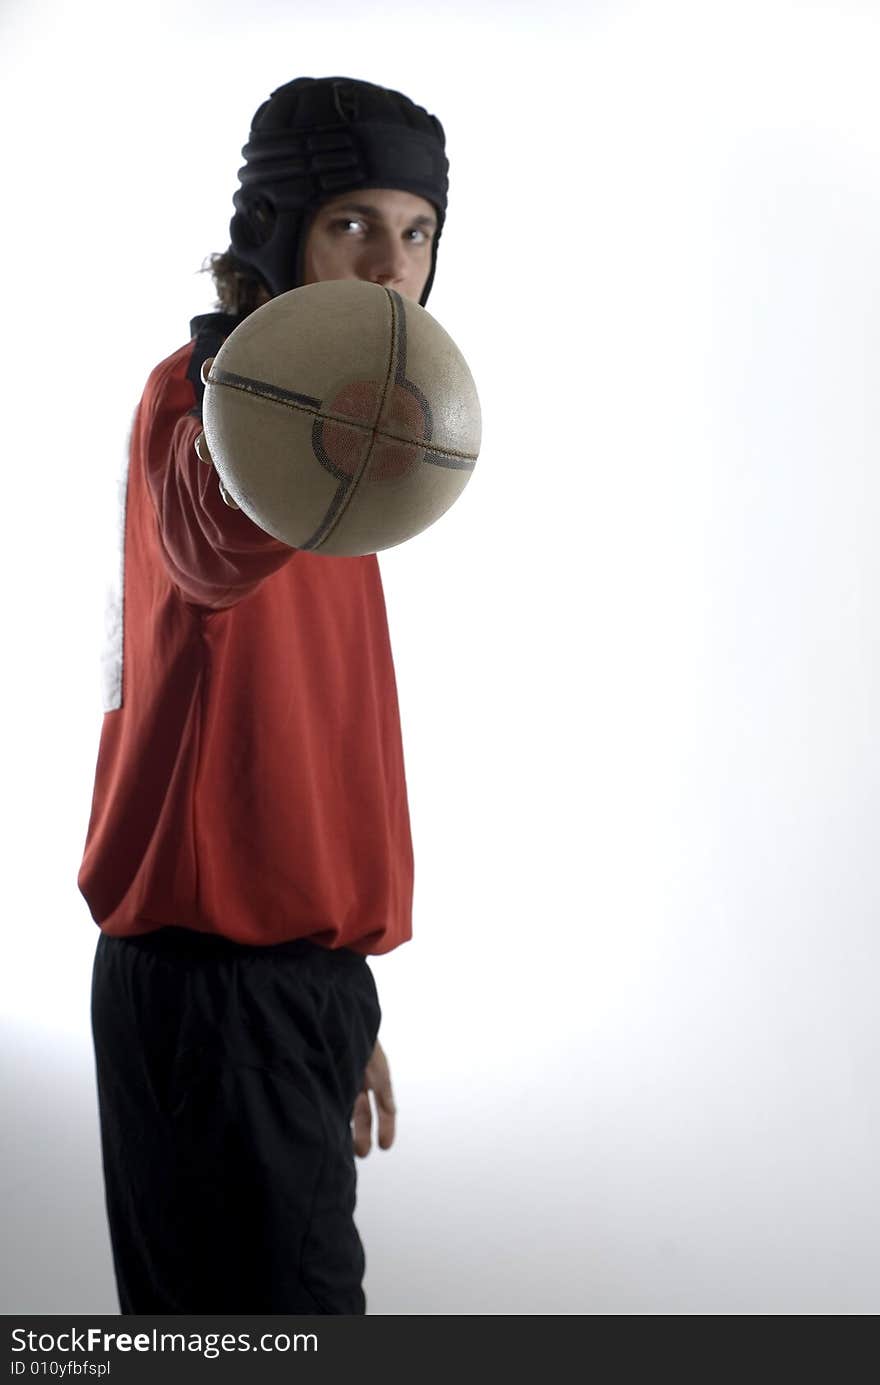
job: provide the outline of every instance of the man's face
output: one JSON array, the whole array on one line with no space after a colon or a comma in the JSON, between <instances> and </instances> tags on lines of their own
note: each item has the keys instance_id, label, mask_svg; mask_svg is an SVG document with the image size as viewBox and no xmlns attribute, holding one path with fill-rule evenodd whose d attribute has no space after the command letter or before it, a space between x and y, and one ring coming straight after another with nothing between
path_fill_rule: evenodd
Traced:
<instances>
[{"instance_id":1,"label":"man's face","mask_svg":"<svg viewBox=\"0 0 880 1385\"><path fill-rule=\"evenodd\" d=\"M303 284L354 278L386 286L415 301L419 300L430 273L433 240L437 226L436 209L425 199L400 189L356 189L324 202L314 216L307 235L303 266Z\"/></svg>"}]
</instances>

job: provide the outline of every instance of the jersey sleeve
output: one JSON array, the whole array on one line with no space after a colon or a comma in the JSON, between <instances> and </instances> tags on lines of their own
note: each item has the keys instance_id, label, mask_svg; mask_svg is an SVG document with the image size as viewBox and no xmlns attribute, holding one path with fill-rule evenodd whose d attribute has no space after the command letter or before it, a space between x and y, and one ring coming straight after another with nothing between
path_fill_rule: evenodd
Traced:
<instances>
[{"instance_id":1,"label":"jersey sleeve","mask_svg":"<svg viewBox=\"0 0 880 1385\"><path fill-rule=\"evenodd\" d=\"M181 371L191 353L186 350L156 369L148 385L135 431L158 524L158 538L167 571L186 601L212 609L227 609L254 590L259 583L291 559L296 550L263 531L243 511L231 509L222 499L215 469L200 460L195 451L195 439L202 430L200 400L189 377Z\"/></svg>"}]
</instances>

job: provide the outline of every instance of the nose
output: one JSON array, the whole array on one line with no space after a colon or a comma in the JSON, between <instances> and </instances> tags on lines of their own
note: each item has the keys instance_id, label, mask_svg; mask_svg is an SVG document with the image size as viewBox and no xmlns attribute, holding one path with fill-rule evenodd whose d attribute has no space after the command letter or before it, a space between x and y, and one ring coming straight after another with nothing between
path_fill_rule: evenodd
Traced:
<instances>
[{"instance_id":1,"label":"nose","mask_svg":"<svg viewBox=\"0 0 880 1385\"><path fill-rule=\"evenodd\" d=\"M398 236L386 231L370 247L365 256L366 278L381 285L392 284L402 282L406 274L407 264L405 249Z\"/></svg>"}]
</instances>

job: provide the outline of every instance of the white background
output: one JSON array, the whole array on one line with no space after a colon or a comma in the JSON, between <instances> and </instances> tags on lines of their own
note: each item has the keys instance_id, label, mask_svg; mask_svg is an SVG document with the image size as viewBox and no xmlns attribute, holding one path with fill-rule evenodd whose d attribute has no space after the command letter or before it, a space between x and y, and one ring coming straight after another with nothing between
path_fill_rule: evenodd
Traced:
<instances>
[{"instance_id":1,"label":"white background","mask_svg":"<svg viewBox=\"0 0 880 1385\"><path fill-rule=\"evenodd\" d=\"M374 962L399 1110L397 1144L360 1162L358 1221L366 1246L368 1311L381 1314L875 1314L880 1308L878 1025L878 477L880 421L880 15L872 3L383 3L328 0L123 4L5 0L0 10L3 265L4 869L2 1178L10 1221L2 1312L116 1312L105 1219L87 1008L96 930L76 889L100 724L98 666L117 477L129 419L150 367L187 340L189 317L213 304L202 257L223 248L249 116L274 87L297 75L352 75L400 88L442 117L451 161L451 201L430 308L463 348L480 387L485 420L482 458L462 501L429 532L381 558L400 691L417 869L414 942Z\"/></svg>"}]
</instances>

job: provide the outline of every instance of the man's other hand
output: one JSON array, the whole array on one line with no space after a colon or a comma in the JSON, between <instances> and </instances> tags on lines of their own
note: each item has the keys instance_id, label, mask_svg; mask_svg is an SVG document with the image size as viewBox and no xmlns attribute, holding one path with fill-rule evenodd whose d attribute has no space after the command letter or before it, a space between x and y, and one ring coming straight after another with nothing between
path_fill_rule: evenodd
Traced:
<instances>
[{"instance_id":1,"label":"man's other hand","mask_svg":"<svg viewBox=\"0 0 880 1385\"><path fill-rule=\"evenodd\" d=\"M388 1063L378 1039L365 1070L363 1087L355 1102L352 1119L354 1153L360 1157L367 1157L372 1146L372 1111L369 1093L373 1092L378 1118L378 1144L381 1149L389 1149L394 1140L396 1108L394 1101Z\"/></svg>"}]
</instances>

